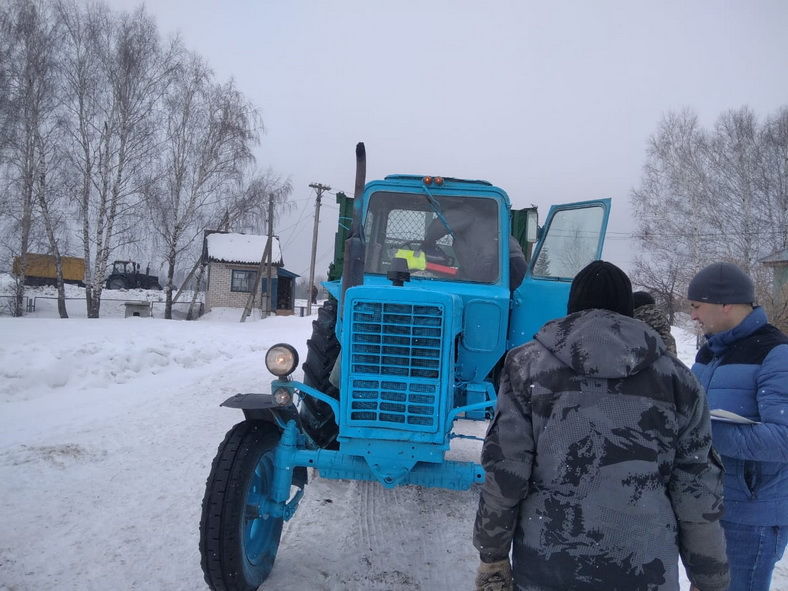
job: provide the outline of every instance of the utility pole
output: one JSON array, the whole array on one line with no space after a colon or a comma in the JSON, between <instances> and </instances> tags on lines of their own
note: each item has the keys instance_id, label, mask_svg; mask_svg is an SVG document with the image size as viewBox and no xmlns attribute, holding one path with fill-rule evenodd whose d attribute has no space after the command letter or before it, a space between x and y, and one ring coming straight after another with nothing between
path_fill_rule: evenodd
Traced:
<instances>
[{"instance_id":1,"label":"utility pole","mask_svg":"<svg viewBox=\"0 0 788 591\"><path fill-rule=\"evenodd\" d=\"M266 243L260 263L254 277L254 282L245 307L240 320L243 323L250 314L254 304L258 288L261 283L263 269L266 264L268 265L266 274L267 278L267 294L261 295L261 312L264 319L270 310L272 253L273 213L273 203L274 197L272 193L269 197L268 218L268 234Z\"/></svg>"},{"instance_id":2,"label":"utility pole","mask_svg":"<svg viewBox=\"0 0 788 591\"><path fill-rule=\"evenodd\" d=\"M273 224L274 202L274 193L269 194L268 215L268 237L267 241L269 254L267 270L267 284L266 295L264 298L265 304L263 305L264 317L270 316L273 306L272 280L273 258L273 242Z\"/></svg>"},{"instance_id":3,"label":"utility pole","mask_svg":"<svg viewBox=\"0 0 788 591\"><path fill-rule=\"evenodd\" d=\"M308 186L316 190L315 217L313 231L311 259L309 277L309 281L307 289L307 316L311 315L312 297L312 287L314 284L314 277L316 254L319 219L319 213L323 191L330 191L332 187L318 183L312 183Z\"/></svg>"}]
</instances>

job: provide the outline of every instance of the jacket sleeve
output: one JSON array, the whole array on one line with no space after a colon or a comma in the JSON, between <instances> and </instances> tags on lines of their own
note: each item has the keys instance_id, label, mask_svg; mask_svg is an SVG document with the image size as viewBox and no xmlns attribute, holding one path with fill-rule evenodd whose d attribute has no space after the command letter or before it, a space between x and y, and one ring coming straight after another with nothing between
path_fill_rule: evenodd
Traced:
<instances>
[{"instance_id":1,"label":"jacket sleeve","mask_svg":"<svg viewBox=\"0 0 788 591\"><path fill-rule=\"evenodd\" d=\"M788 385L788 345L779 345L771 350L764 360L756 378L756 396L761 422L755 425L743 425L714 421L712 426L714 435L715 447L723 455L744 460L788 462Z\"/></svg>"},{"instance_id":2,"label":"jacket sleeve","mask_svg":"<svg viewBox=\"0 0 788 591\"><path fill-rule=\"evenodd\" d=\"M711 445L711 431L708 405L701 387L689 372L681 372L683 379L677 380L679 389L683 389L676 399L689 401L684 408L680 403L678 410L679 434L668 492L677 521L678 531L679 551L690 581L703 591L720 591L728 589L729 577L724 536L719 520L723 511L722 463Z\"/></svg>"},{"instance_id":3,"label":"jacket sleeve","mask_svg":"<svg viewBox=\"0 0 788 591\"><path fill-rule=\"evenodd\" d=\"M482 464L487 474L482 489L474 529L473 542L485 563L500 560L508 557L517 520L519 503L527 494L534 450L530 412L522 390L518 391L518 376L512 377L511 354L507 359L501 379L495 415L488 429L482 449Z\"/></svg>"}]
</instances>

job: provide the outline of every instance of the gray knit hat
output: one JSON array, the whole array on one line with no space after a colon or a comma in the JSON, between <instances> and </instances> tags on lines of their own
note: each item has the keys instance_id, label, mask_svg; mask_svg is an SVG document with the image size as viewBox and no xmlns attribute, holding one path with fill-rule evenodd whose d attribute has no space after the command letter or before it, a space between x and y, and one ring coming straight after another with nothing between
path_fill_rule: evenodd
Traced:
<instances>
[{"instance_id":1,"label":"gray knit hat","mask_svg":"<svg viewBox=\"0 0 788 591\"><path fill-rule=\"evenodd\" d=\"M754 302L754 286L750 277L734 264L723 262L710 264L698 272L690 282L688 288L688 300L721 304L750 304Z\"/></svg>"}]
</instances>

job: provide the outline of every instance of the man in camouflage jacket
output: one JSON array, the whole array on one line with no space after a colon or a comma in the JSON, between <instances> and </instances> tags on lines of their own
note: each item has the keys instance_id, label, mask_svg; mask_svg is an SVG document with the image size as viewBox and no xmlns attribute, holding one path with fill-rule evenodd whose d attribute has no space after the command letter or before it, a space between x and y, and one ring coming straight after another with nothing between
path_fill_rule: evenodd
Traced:
<instances>
[{"instance_id":1,"label":"man in camouflage jacket","mask_svg":"<svg viewBox=\"0 0 788 591\"><path fill-rule=\"evenodd\" d=\"M482 460L486 473L475 523L474 542L482 561L476 581L478 590L515 589L522 591L679 591L678 560L680 555L695 590L724 591L728 585L728 571L722 530L718 521L723 509L721 467L711 445L709 413L704 394L689 370L665 351L664 343L651 328L632 318L632 292L626 275L612 264L596 261L578 273L570 293L569 316L547 323L530 343L512 350L507 356L501 378L497 407L483 446Z\"/></svg>"},{"instance_id":2,"label":"man in camouflage jacket","mask_svg":"<svg viewBox=\"0 0 788 591\"><path fill-rule=\"evenodd\" d=\"M676 356L677 352L675 339L671 333L671 328L667 315L656 306L654 298L648 292L638 291L633 294L634 304L634 318L638 319L652 327L660 336L664 342L668 351Z\"/></svg>"}]
</instances>

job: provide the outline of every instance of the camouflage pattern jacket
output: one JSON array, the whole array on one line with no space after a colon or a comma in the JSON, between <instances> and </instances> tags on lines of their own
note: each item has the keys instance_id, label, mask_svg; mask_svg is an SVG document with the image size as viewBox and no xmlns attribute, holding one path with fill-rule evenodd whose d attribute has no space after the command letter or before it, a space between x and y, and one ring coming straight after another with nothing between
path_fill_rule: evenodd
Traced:
<instances>
[{"instance_id":1,"label":"camouflage pattern jacket","mask_svg":"<svg viewBox=\"0 0 788 591\"><path fill-rule=\"evenodd\" d=\"M670 324L666 315L653 304L646 304L634 309L634 316L635 318L644 322L654 329L660 336L663 340L668 351L676 356L677 353L676 342L670 331Z\"/></svg>"},{"instance_id":2,"label":"camouflage pattern jacket","mask_svg":"<svg viewBox=\"0 0 788 591\"><path fill-rule=\"evenodd\" d=\"M515 587L520 590L679 591L678 562L680 553L690 580L702 591L721 591L728 588L728 570L723 534L718 520L723 510L721 466L711 444L709 412L703 391L689 370L674 357L666 354L662 339L644 323L606 310L587 310L547 323L531 342L509 352L504 365L495 415L488 429L481 457L486 472L474 529L474 544L485 562L506 558L511 548Z\"/></svg>"}]
</instances>

